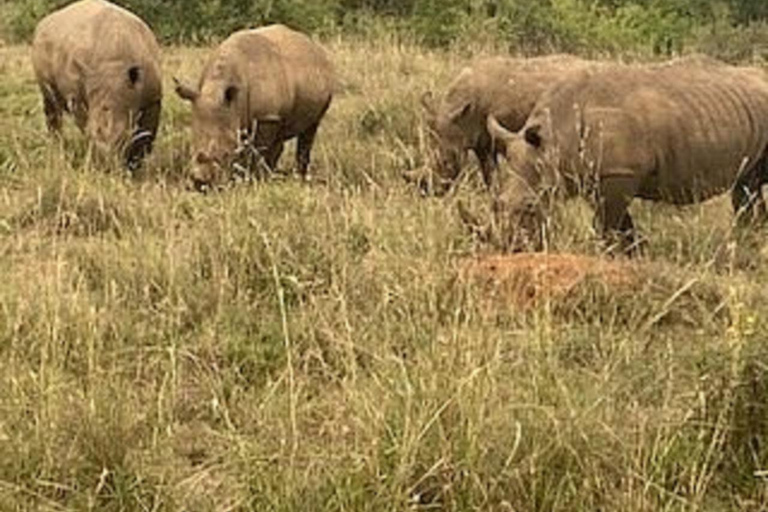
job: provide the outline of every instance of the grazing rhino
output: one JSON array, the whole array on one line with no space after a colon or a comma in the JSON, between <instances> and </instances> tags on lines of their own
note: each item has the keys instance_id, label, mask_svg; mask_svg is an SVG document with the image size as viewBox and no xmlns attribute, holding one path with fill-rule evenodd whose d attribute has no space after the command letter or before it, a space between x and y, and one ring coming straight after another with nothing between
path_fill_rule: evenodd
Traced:
<instances>
[{"instance_id":1,"label":"grazing rhino","mask_svg":"<svg viewBox=\"0 0 768 512\"><path fill-rule=\"evenodd\" d=\"M499 148L495 148L486 127L486 118L491 114L508 130L517 131L522 127L540 96L548 87L572 73L597 64L567 55L554 55L528 59L501 57L484 58L463 69L451 84L441 100L437 103L429 91L421 98L433 145L436 149L435 176L432 185L433 193L444 194L457 178L464 164L467 152L471 150L478 157L484 182L490 187L497 164ZM414 177L405 175L412 182Z\"/></svg>"},{"instance_id":2,"label":"grazing rhino","mask_svg":"<svg viewBox=\"0 0 768 512\"><path fill-rule=\"evenodd\" d=\"M35 74L42 93L47 126L51 132L60 132L64 112L72 114L77 125L100 150L110 152L116 150L123 154L129 167L134 168L152 148L160 118L162 93L159 45L150 28L138 17L124 9L103 0L81 0L47 16L37 25L32 45L32 61Z\"/></svg>"},{"instance_id":3,"label":"grazing rhino","mask_svg":"<svg viewBox=\"0 0 768 512\"><path fill-rule=\"evenodd\" d=\"M176 93L193 104L193 163L191 177L198 189L214 185L231 176L231 170L242 149L242 136L247 137L248 145L256 149L271 171L275 168L286 140L297 137L296 160L299 173L306 178L312 146L320 123L330 104L335 87L334 69L324 50L303 34L281 25L272 25L263 28L236 32L224 41L208 60L197 87L186 86L177 80Z\"/></svg>"},{"instance_id":4,"label":"grazing rhino","mask_svg":"<svg viewBox=\"0 0 768 512\"><path fill-rule=\"evenodd\" d=\"M488 119L488 129L495 141L503 146L511 172L506 173L493 207L502 228L502 244L513 251L525 239L541 244L542 208L556 191L565 191L566 195L581 193L593 199L598 223L607 239L618 242L622 251L635 248L634 226L627 208L635 197L681 205L697 203L731 188L733 206L742 222L766 212L760 188L768 179L765 166L768 143L768 80L761 70L735 67L708 60L684 59L670 64L582 72L559 83L543 95L520 133L508 131L491 115Z\"/></svg>"}]
</instances>

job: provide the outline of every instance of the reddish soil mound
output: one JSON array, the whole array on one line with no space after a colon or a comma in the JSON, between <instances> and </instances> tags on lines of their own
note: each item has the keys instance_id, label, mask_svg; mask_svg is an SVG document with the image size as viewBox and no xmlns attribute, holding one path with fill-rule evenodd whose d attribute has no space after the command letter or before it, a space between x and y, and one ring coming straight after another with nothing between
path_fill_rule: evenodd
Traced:
<instances>
[{"instance_id":1,"label":"reddish soil mound","mask_svg":"<svg viewBox=\"0 0 768 512\"><path fill-rule=\"evenodd\" d=\"M570 254L520 253L509 255L499 255L480 257L465 260L461 265L460 277L480 285L490 294L489 299L494 297L508 301L517 306L528 306L543 298L551 298L564 297L588 280L601 283L610 288L625 289L638 283L640 278L640 269L636 264L620 259L615 260L589 256Z\"/></svg>"}]
</instances>

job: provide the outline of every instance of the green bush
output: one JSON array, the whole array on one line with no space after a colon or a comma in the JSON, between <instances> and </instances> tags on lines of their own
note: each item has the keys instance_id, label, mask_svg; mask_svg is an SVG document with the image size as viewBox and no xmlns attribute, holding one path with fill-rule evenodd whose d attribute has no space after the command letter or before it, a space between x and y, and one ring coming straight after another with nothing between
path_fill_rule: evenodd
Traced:
<instances>
[{"instance_id":1,"label":"green bush","mask_svg":"<svg viewBox=\"0 0 768 512\"><path fill-rule=\"evenodd\" d=\"M692 49L710 52L734 60L752 57L762 52L765 30L763 25L768 18L768 4L755 0L528 0L170 0L115 0L147 20L163 42L202 42L221 38L238 29L272 23L283 23L301 30L323 34L343 32L374 37L384 31L407 35L431 47L464 46L480 41L499 42L518 53L535 54L562 51L587 54L624 53L668 56ZM29 40L36 24L44 15L65 4L68 0L11 0L3 6L3 18L7 19L4 36L17 41Z\"/></svg>"},{"instance_id":2,"label":"green bush","mask_svg":"<svg viewBox=\"0 0 768 512\"><path fill-rule=\"evenodd\" d=\"M136 13L150 24L163 42L192 42L225 36L238 29L277 22L286 24L305 31L320 31L335 24L340 11L338 0L168 0L161 3L154 0L117 0L116 3ZM14 0L15 8L11 15L10 34L15 40L26 40L30 38L37 22L48 13L68 3L68 0L32 0L23 2Z\"/></svg>"},{"instance_id":3,"label":"green bush","mask_svg":"<svg viewBox=\"0 0 768 512\"><path fill-rule=\"evenodd\" d=\"M700 51L712 55L725 61L735 63L749 61L765 61L768 57L768 23L764 21L752 23L745 27L736 27L726 23L699 28L695 35L696 40L695 45Z\"/></svg>"}]
</instances>

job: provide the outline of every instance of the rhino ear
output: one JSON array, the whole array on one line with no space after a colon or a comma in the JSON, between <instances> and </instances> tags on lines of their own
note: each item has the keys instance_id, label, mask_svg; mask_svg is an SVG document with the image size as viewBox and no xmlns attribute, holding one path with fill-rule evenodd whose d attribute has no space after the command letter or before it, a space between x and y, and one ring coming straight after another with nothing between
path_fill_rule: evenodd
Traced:
<instances>
[{"instance_id":1,"label":"rhino ear","mask_svg":"<svg viewBox=\"0 0 768 512\"><path fill-rule=\"evenodd\" d=\"M432 91L427 91L422 94L420 100L422 106L426 112L430 116L435 116L436 112L434 98Z\"/></svg>"},{"instance_id":2,"label":"rhino ear","mask_svg":"<svg viewBox=\"0 0 768 512\"><path fill-rule=\"evenodd\" d=\"M198 91L187 85L183 83L177 78L173 76L173 80L175 85L175 91L179 97L186 101L190 101L194 103L197 99L199 95Z\"/></svg>"},{"instance_id":3,"label":"rhino ear","mask_svg":"<svg viewBox=\"0 0 768 512\"><path fill-rule=\"evenodd\" d=\"M529 126L524 129L524 137L525 141L536 149L540 148L542 144L541 129L542 128L540 124L535 124L530 126Z\"/></svg>"},{"instance_id":4,"label":"rhino ear","mask_svg":"<svg viewBox=\"0 0 768 512\"><path fill-rule=\"evenodd\" d=\"M470 101L452 111L449 116L451 122L458 122L462 118L469 114L473 110L473 105Z\"/></svg>"},{"instance_id":5,"label":"rhino ear","mask_svg":"<svg viewBox=\"0 0 768 512\"><path fill-rule=\"evenodd\" d=\"M141 70L139 66L133 66L128 69L127 75L128 77L128 82L131 87L135 87L141 78Z\"/></svg>"}]
</instances>

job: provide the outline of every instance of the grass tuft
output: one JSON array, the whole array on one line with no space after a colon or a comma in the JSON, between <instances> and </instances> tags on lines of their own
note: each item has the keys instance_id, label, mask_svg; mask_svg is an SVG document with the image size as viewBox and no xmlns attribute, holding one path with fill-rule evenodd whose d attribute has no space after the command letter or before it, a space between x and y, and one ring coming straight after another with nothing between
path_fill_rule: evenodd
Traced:
<instances>
[{"instance_id":1,"label":"grass tuft","mask_svg":"<svg viewBox=\"0 0 768 512\"><path fill-rule=\"evenodd\" d=\"M0 86L0 267L5 277L0 288L0 508L24 510L553 510L763 510L766 496L766 314L763 228L735 233L727 197L685 209L638 202L632 212L649 248L640 261L607 260L592 228L591 211L578 200L555 208L548 255L499 259L466 232L456 207L459 199L475 206L488 202L473 162L459 190L445 198L422 198L401 176L404 170L425 171L428 161L418 98L427 89L438 90L462 64L455 56L390 41L366 43L337 40L328 44L345 83L318 135L311 184L281 176L200 196L184 186L189 155L189 107L168 94L157 149L138 175L130 178L110 162L94 162L81 135L68 124L62 140L48 139L25 47L2 48ZM166 77L197 77L206 51L172 47L165 52ZM293 163L290 149L279 165L287 172Z\"/></svg>"}]
</instances>

